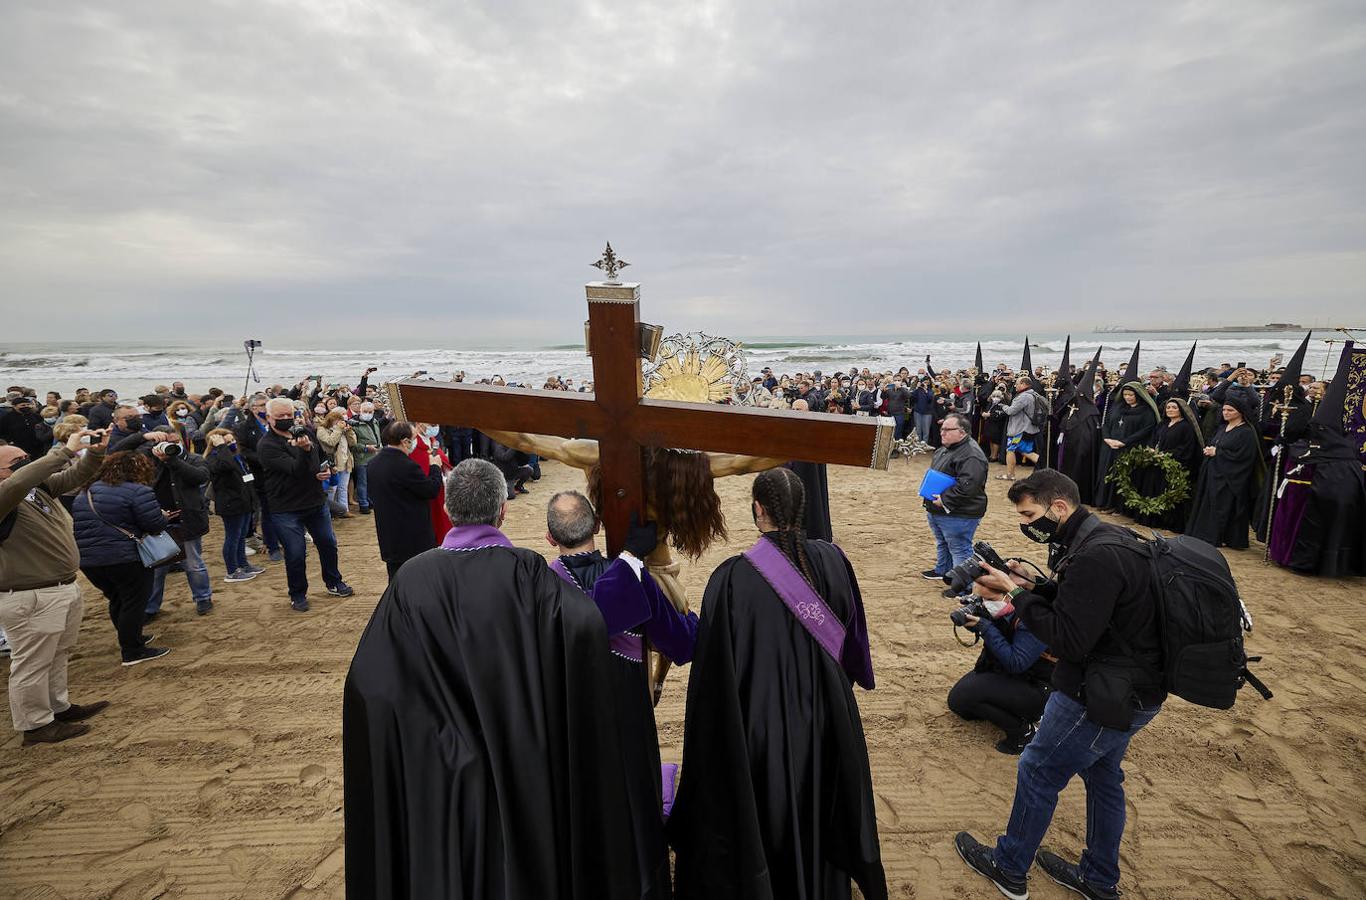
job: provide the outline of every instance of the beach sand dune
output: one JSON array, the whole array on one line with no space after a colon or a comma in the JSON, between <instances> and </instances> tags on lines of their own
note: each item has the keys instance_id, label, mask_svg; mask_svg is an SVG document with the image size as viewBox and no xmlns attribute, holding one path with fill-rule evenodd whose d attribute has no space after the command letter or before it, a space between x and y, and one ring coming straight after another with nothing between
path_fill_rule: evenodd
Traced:
<instances>
[{"instance_id":1,"label":"beach sand dune","mask_svg":"<svg viewBox=\"0 0 1366 900\"><path fill-rule=\"evenodd\" d=\"M205 540L218 604L212 616L197 618L182 578L172 576L166 612L147 629L175 651L163 662L123 670L102 597L84 582L86 607L80 645L70 668L75 700L113 700L87 736L59 745L25 749L7 727L0 745L0 896L26 899L313 898L344 896L340 690L353 649L386 582L370 518L337 522L345 575L358 593L347 601L326 596L312 559L313 613L290 612L279 565L249 584L223 585L218 528ZM1277 696L1267 703L1246 689L1232 712L1207 711L1176 700L1134 742L1127 760L1129 823L1123 850L1126 896L1142 898L1366 897L1366 580L1310 580L1264 565L1256 549L1228 554L1256 624L1248 652L1266 657L1257 670ZM990 841L1007 820L1016 760L996 753L990 727L957 720L943 699L976 654L954 642L944 598L917 574L933 559L933 546L913 492L926 463L894 461L891 473L831 469L831 503L836 537L855 564L865 597L878 688L858 694L872 762L884 862L894 898L995 897L993 889L963 866L951 847L952 834L964 828ZM683 571L689 595L697 603L712 567L754 540L748 507L749 477L720 481L732 539ZM544 540L544 502L553 490L582 486L580 473L551 463L531 495L512 503L506 529L515 543L549 552ZM1019 534L1001 481L990 482L991 510L978 535L1006 554L1045 556ZM1085 792L1077 781L1064 794L1046 846L1073 855L1084 845ZM664 759L680 759L687 667L673 673L657 714ZM1030 884L1036 898L1072 896L1037 873Z\"/></svg>"}]
</instances>

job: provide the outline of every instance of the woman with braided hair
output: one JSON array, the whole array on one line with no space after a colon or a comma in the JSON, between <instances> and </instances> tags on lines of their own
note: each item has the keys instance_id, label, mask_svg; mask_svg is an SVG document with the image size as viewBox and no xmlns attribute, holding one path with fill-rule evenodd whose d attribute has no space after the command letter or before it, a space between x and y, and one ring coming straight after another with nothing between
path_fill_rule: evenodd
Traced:
<instances>
[{"instance_id":1,"label":"woman with braided hair","mask_svg":"<svg viewBox=\"0 0 1366 900\"><path fill-rule=\"evenodd\" d=\"M676 853L675 894L677 898L804 898L814 900L849 899L852 880L869 900L888 897L878 841L868 755L852 683L874 688L861 598L853 570L841 551L829 542L808 539L802 528L805 497L801 479L789 469L773 468L754 478L752 512L761 537L748 551L721 564L707 585L688 690L682 775L667 831Z\"/></svg>"}]
</instances>

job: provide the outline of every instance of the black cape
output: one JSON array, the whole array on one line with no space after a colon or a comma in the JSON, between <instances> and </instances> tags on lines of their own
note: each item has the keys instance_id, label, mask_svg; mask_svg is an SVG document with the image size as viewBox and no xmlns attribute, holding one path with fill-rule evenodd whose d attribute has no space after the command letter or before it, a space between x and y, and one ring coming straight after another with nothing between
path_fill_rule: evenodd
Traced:
<instances>
[{"instance_id":1,"label":"black cape","mask_svg":"<svg viewBox=\"0 0 1366 900\"><path fill-rule=\"evenodd\" d=\"M1311 469L1309 494L1296 529L1293 550L1287 565L1297 572L1333 577L1366 575L1366 481L1357 452L1350 441L1315 425L1310 428L1310 436L1292 446L1288 453L1294 466L1302 462ZM1291 477L1304 479L1303 473Z\"/></svg>"},{"instance_id":2,"label":"black cape","mask_svg":"<svg viewBox=\"0 0 1366 900\"><path fill-rule=\"evenodd\" d=\"M494 547L467 551L430 550L410 560L389 585L361 639L345 683L343 721L347 894L355 898L439 897L448 900L547 898L639 898L641 881L611 702L612 682L605 624L593 601L551 571L541 557L530 550Z\"/></svg>"},{"instance_id":3,"label":"black cape","mask_svg":"<svg viewBox=\"0 0 1366 900\"><path fill-rule=\"evenodd\" d=\"M704 596L698 644L689 681L681 782L667 831L676 853L675 886L677 898L772 900L849 898L851 876L868 900L888 897L878 840L867 749L850 677L812 638L755 568L742 557L733 557L713 572ZM806 541L818 592L841 622L863 615L853 572L839 551L826 542Z\"/></svg>"},{"instance_id":4,"label":"black cape","mask_svg":"<svg viewBox=\"0 0 1366 900\"><path fill-rule=\"evenodd\" d=\"M1100 441L1099 428L1100 412L1088 399L1067 410L1060 426L1062 441L1059 447L1060 456L1058 470L1069 477L1078 485L1082 505L1093 505L1094 499L1098 445Z\"/></svg>"},{"instance_id":5,"label":"black cape","mask_svg":"<svg viewBox=\"0 0 1366 900\"><path fill-rule=\"evenodd\" d=\"M1245 423L1231 431L1222 424L1208 443L1218 448L1215 456L1204 459L1199 476L1185 533L1216 546L1226 545L1234 549L1246 549L1249 545L1249 527L1255 501L1260 485L1258 478L1261 459L1258 437L1252 426Z\"/></svg>"},{"instance_id":6,"label":"black cape","mask_svg":"<svg viewBox=\"0 0 1366 900\"><path fill-rule=\"evenodd\" d=\"M808 538L826 541L833 541L829 502L826 464L794 461L786 464L801 480L805 489L804 526Z\"/></svg>"},{"instance_id":7,"label":"black cape","mask_svg":"<svg viewBox=\"0 0 1366 900\"><path fill-rule=\"evenodd\" d=\"M1140 398L1136 405L1130 406L1124 402L1121 391L1116 391L1110 400L1113 405L1104 415L1102 429L1102 438L1119 440L1124 446L1115 450L1103 441L1098 442L1098 461L1095 491L1095 503L1098 508L1107 509L1119 504L1114 485L1106 480L1109 470L1120 454L1129 448L1148 444L1156 424L1156 418L1150 407Z\"/></svg>"},{"instance_id":8,"label":"black cape","mask_svg":"<svg viewBox=\"0 0 1366 900\"><path fill-rule=\"evenodd\" d=\"M626 786L630 811L637 842L638 863L641 875L640 898L666 900L672 893L662 815L661 761L648 670L644 659L638 662L610 652L608 662L619 731L622 742L622 777ZM598 579L612 563L599 552L560 556L560 562L571 572L578 584L591 594ZM630 630L637 635L644 633L641 626Z\"/></svg>"},{"instance_id":9,"label":"black cape","mask_svg":"<svg viewBox=\"0 0 1366 900\"><path fill-rule=\"evenodd\" d=\"M1191 495L1163 514L1151 514L1131 513L1138 523L1180 533L1185 526L1198 479L1200 464L1204 459L1203 446L1192 423L1183 417L1172 423L1164 422L1158 425L1155 447L1178 461L1190 477ZM1159 468L1152 466L1138 471L1135 476L1135 487L1143 497L1156 497L1166 492L1168 487L1167 477Z\"/></svg>"},{"instance_id":10,"label":"black cape","mask_svg":"<svg viewBox=\"0 0 1366 900\"><path fill-rule=\"evenodd\" d=\"M1286 449L1305 437L1313 410L1312 404L1301 398L1293 401L1283 432L1280 416L1269 415L1260 428L1262 440L1263 457L1269 471L1276 470L1276 478L1268 477L1264 479L1258 497L1253 519L1254 530L1258 541L1266 543L1272 491L1278 488L1284 474L1293 464Z\"/></svg>"}]
</instances>

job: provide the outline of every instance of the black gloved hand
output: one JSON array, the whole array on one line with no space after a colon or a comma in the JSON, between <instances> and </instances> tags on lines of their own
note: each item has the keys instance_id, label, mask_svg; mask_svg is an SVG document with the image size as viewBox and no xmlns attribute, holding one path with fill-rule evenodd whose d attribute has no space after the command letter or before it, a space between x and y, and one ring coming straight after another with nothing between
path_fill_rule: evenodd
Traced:
<instances>
[{"instance_id":1,"label":"black gloved hand","mask_svg":"<svg viewBox=\"0 0 1366 900\"><path fill-rule=\"evenodd\" d=\"M648 522L640 524L638 515L633 512L623 549L642 561L654 550L658 543L658 530L655 522Z\"/></svg>"}]
</instances>

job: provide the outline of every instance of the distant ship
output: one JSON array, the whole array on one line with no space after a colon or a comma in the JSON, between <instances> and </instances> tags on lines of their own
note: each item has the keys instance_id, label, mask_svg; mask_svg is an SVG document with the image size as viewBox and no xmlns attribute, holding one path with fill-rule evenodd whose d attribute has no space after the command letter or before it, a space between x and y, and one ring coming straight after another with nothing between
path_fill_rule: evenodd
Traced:
<instances>
[{"instance_id":1,"label":"distant ship","mask_svg":"<svg viewBox=\"0 0 1366 900\"><path fill-rule=\"evenodd\" d=\"M1269 323L1262 325L1217 326L1181 328L1132 328L1121 326L1097 326L1092 333L1137 333L1162 334L1246 333L1259 333L1297 331L1307 330L1302 326L1294 323Z\"/></svg>"}]
</instances>

